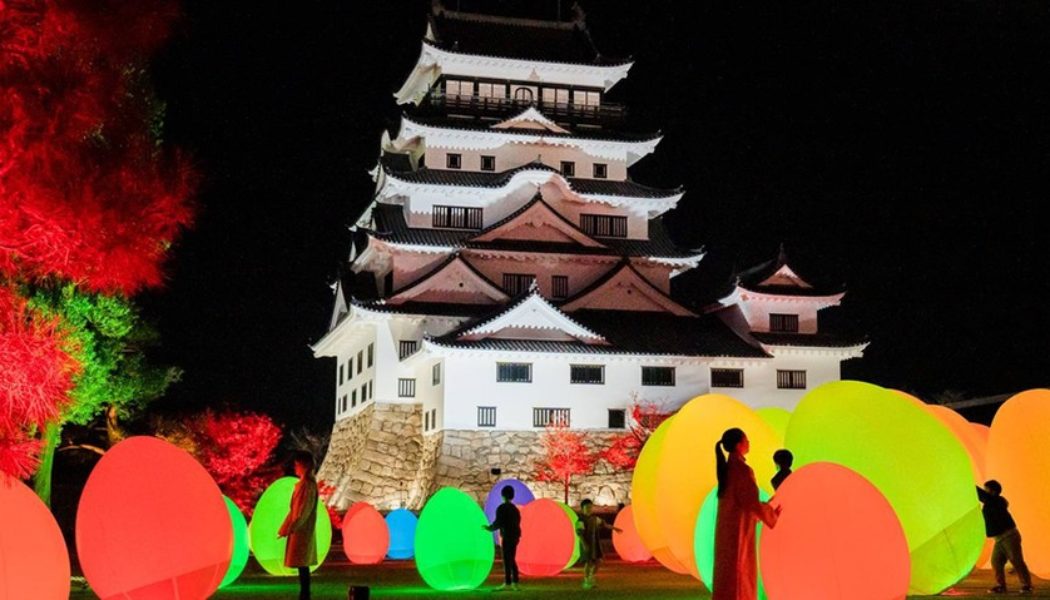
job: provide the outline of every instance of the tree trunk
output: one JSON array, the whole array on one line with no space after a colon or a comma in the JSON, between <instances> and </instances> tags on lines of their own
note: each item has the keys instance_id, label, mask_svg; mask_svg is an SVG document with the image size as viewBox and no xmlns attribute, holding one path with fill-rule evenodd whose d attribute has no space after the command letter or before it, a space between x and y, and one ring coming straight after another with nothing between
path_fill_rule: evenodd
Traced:
<instances>
[{"instance_id":1,"label":"tree trunk","mask_svg":"<svg viewBox=\"0 0 1050 600\"><path fill-rule=\"evenodd\" d=\"M566 476L564 480L564 504L569 505L569 499L570 477Z\"/></svg>"},{"instance_id":2,"label":"tree trunk","mask_svg":"<svg viewBox=\"0 0 1050 600\"><path fill-rule=\"evenodd\" d=\"M39 467L34 479L34 485L35 491L45 505L50 506L52 487L52 476L53 466L56 449L61 439L61 426L56 423L49 423L45 428L41 446Z\"/></svg>"}]
</instances>

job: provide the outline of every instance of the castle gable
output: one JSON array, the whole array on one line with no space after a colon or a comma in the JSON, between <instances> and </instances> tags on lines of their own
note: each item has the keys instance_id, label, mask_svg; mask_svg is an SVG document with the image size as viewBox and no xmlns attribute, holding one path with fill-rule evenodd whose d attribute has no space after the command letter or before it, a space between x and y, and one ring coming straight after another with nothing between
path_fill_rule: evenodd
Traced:
<instances>
[{"instance_id":1,"label":"castle gable","mask_svg":"<svg viewBox=\"0 0 1050 600\"><path fill-rule=\"evenodd\" d=\"M696 316L693 312L680 305L654 286L626 261L615 269L563 304L561 308L567 312L588 309L670 313L677 316Z\"/></svg>"}]
</instances>

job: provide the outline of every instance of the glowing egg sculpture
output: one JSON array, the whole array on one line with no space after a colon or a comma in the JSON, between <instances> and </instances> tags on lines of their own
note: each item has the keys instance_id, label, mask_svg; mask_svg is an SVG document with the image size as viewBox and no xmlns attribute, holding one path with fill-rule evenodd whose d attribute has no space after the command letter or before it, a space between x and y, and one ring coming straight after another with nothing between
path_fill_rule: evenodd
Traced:
<instances>
[{"instance_id":1,"label":"glowing egg sculpture","mask_svg":"<svg viewBox=\"0 0 1050 600\"><path fill-rule=\"evenodd\" d=\"M645 546L659 563L671 571L681 574L687 574L689 570L675 558L668 546L667 537L657 508L657 470L662 456L664 440L669 429L676 417L672 417L667 419L652 433L640 452L632 477L633 513L636 529Z\"/></svg>"},{"instance_id":2,"label":"glowing egg sculpture","mask_svg":"<svg viewBox=\"0 0 1050 600\"><path fill-rule=\"evenodd\" d=\"M700 578L708 590L712 590L715 552L715 535L718 505L717 485L708 495L704 501L696 521L694 536L694 553ZM763 600L767 598L764 586L760 575L758 583L758 600ZM771 496L763 490L759 488L759 501L768 502ZM756 539L760 541L762 524L756 522Z\"/></svg>"},{"instance_id":3,"label":"glowing egg sculpture","mask_svg":"<svg viewBox=\"0 0 1050 600\"><path fill-rule=\"evenodd\" d=\"M27 598L46 600L66 600L70 593L70 565L68 551L62 534L51 512L31 489L16 479L0 473L0 525L0 598L13 600Z\"/></svg>"},{"instance_id":4,"label":"glowing egg sculpture","mask_svg":"<svg viewBox=\"0 0 1050 600\"><path fill-rule=\"evenodd\" d=\"M470 496L455 488L445 487L437 491L428 501L419 516L415 538L415 559L416 567L421 576L430 587L443 591L475 589L485 581L494 564L495 548L490 533L481 527L488 525L483 511Z\"/></svg>"},{"instance_id":5,"label":"glowing egg sculpture","mask_svg":"<svg viewBox=\"0 0 1050 600\"><path fill-rule=\"evenodd\" d=\"M350 563L364 565L379 564L387 553L390 546L390 533L383 517L373 506L365 502L356 502L347 511L343 518L342 529L344 551Z\"/></svg>"},{"instance_id":6,"label":"glowing egg sculpture","mask_svg":"<svg viewBox=\"0 0 1050 600\"><path fill-rule=\"evenodd\" d=\"M388 513L385 518L386 525L389 532L389 547L386 557L397 560L411 559L414 554L414 542L415 532L418 520L414 513L404 508L399 508Z\"/></svg>"},{"instance_id":7,"label":"glowing egg sculpture","mask_svg":"<svg viewBox=\"0 0 1050 600\"><path fill-rule=\"evenodd\" d=\"M224 496L225 502L233 530L233 550L229 567L219 586L220 589L225 587L234 582L242 573L247 563L250 554L247 523L239 508L232 500Z\"/></svg>"},{"instance_id":8,"label":"glowing egg sculpture","mask_svg":"<svg viewBox=\"0 0 1050 600\"><path fill-rule=\"evenodd\" d=\"M908 591L910 575L910 559L904 532L892 507L879 490L861 476L843 466L819 462L809 464L792 473L778 490L774 503L783 507L776 528L763 531L759 544L761 576L770 597L778 599L869 600L904 600Z\"/></svg>"},{"instance_id":9,"label":"glowing egg sculpture","mask_svg":"<svg viewBox=\"0 0 1050 600\"><path fill-rule=\"evenodd\" d=\"M521 522L522 536L517 553L517 562L522 575L544 577L556 575L566 568L576 548L576 531L573 523L560 503L547 499L537 499L521 508Z\"/></svg>"},{"instance_id":10,"label":"glowing egg sculpture","mask_svg":"<svg viewBox=\"0 0 1050 600\"><path fill-rule=\"evenodd\" d=\"M1050 578L1050 509L1047 504L1050 499L1050 453L1047 449L1047 442L1050 438L1050 389L1036 389L1023 392L1012 397L1001 406L993 419L987 448L987 475L1002 485L1004 497L1008 499L1010 511L1024 537L1024 557L1031 571L1043 578Z\"/></svg>"},{"instance_id":11,"label":"glowing egg sculpture","mask_svg":"<svg viewBox=\"0 0 1050 600\"><path fill-rule=\"evenodd\" d=\"M686 403L675 416L665 436L656 475L656 508L670 551L678 562L687 568L690 574L699 579L694 554L694 532L697 516L705 498L716 483L714 447L726 429L740 427L750 439L750 465L754 471L759 487L771 491L770 480L775 473L775 466L771 459L774 452L782 447L782 442L773 430L748 406L728 396L717 394L706 394L695 398Z\"/></svg>"},{"instance_id":12,"label":"glowing egg sculpture","mask_svg":"<svg viewBox=\"0 0 1050 600\"><path fill-rule=\"evenodd\" d=\"M494 522L498 506L503 503L502 491L505 486L510 485L514 490L515 494L512 502L519 508L529 503L534 499L534 495L527 485L516 479L509 478L501 480L494 484L487 496L484 506L484 513L489 522ZM498 542L498 532L493 532L494 541Z\"/></svg>"},{"instance_id":13,"label":"glowing egg sculpture","mask_svg":"<svg viewBox=\"0 0 1050 600\"><path fill-rule=\"evenodd\" d=\"M622 531L613 531L612 538L613 547L622 560L626 562L644 562L651 559L652 555L642 541L635 526L633 506L627 505L615 516L614 527Z\"/></svg>"},{"instance_id":14,"label":"glowing egg sculpture","mask_svg":"<svg viewBox=\"0 0 1050 600\"><path fill-rule=\"evenodd\" d=\"M567 570L577 563L581 554L580 540L576 528L579 521L579 514L569 506L558 501L559 506L563 509L573 528L573 532L577 532L573 547L573 552L563 570Z\"/></svg>"},{"instance_id":15,"label":"glowing egg sculpture","mask_svg":"<svg viewBox=\"0 0 1050 600\"><path fill-rule=\"evenodd\" d=\"M222 494L208 473L187 452L157 438L137 436L125 439L106 452L93 469L83 489L76 517L76 540L81 567L90 586L100 598L134 598L138 600L208 597L217 589L228 569L233 549L233 528Z\"/></svg>"},{"instance_id":16,"label":"glowing egg sculpture","mask_svg":"<svg viewBox=\"0 0 1050 600\"><path fill-rule=\"evenodd\" d=\"M755 411L762 420L774 430L778 437L782 446L786 435L788 425L792 414L784 408L776 407L761 407Z\"/></svg>"},{"instance_id":17,"label":"glowing egg sculpture","mask_svg":"<svg viewBox=\"0 0 1050 600\"><path fill-rule=\"evenodd\" d=\"M271 484L263 493L256 505L249 527L249 536L252 552L259 564L271 575L286 576L296 575L298 570L283 566L287 541L287 537L277 538L280 528L289 513L291 500L297 480L293 477L282 477ZM316 570L324 561L331 547L332 533L331 519L322 501L318 500L315 527L315 538L317 549L318 564L311 567L311 571Z\"/></svg>"},{"instance_id":18,"label":"glowing egg sculpture","mask_svg":"<svg viewBox=\"0 0 1050 600\"><path fill-rule=\"evenodd\" d=\"M978 558L984 539L983 520L974 490L970 457L956 437L921 405L879 386L853 381L839 381L825 384L807 393L794 411L789 425L786 446L792 450L799 468L814 462L831 462L851 469L874 485L890 503L902 525L908 544L911 561L910 593L923 595L937 594L966 576Z\"/></svg>"},{"instance_id":19,"label":"glowing egg sculpture","mask_svg":"<svg viewBox=\"0 0 1050 600\"><path fill-rule=\"evenodd\" d=\"M922 407L937 419L953 433L966 450L970 458L975 483L984 484L984 458L987 442L972 424L955 411L945 406L924 403L919 399L907 393L893 390L897 394Z\"/></svg>"}]
</instances>

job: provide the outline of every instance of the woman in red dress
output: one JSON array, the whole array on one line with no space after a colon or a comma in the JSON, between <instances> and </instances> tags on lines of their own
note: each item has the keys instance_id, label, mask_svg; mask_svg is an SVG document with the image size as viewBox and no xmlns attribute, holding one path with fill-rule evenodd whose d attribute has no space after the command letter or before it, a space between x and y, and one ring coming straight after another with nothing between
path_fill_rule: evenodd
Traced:
<instances>
[{"instance_id":1,"label":"woman in red dress","mask_svg":"<svg viewBox=\"0 0 1050 600\"><path fill-rule=\"evenodd\" d=\"M779 507L775 509L767 503L760 502L754 473L743 458L749 452L749 440L741 429L735 428L725 431L715 448L718 485L718 507L715 537L715 559L712 600L757 600L756 524L760 520L768 527L774 527L780 512ZM728 460L722 453L728 453Z\"/></svg>"}]
</instances>

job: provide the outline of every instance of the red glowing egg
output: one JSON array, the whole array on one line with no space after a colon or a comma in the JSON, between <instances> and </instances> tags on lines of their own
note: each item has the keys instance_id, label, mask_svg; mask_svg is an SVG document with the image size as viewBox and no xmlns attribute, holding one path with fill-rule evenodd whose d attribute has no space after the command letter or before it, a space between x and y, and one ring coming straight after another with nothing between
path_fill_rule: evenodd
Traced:
<instances>
[{"instance_id":1,"label":"red glowing egg","mask_svg":"<svg viewBox=\"0 0 1050 600\"><path fill-rule=\"evenodd\" d=\"M390 546L390 534L385 519L374 507L365 502L357 502L351 506L344 516L342 527L344 551L349 561L354 564L378 564L382 561Z\"/></svg>"},{"instance_id":2,"label":"red glowing egg","mask_svg":"<svg viewBox=\"0 0 1050 600\"><path fill-rule=\"evenodd\" d=\"M891 505L877 488L854 471L836 464L817 462L802 467L785 480L772 501L783 510L775 527L763 531L759 545L761 575L769 598L786 600L807 599L836 600L903 600L908 592L910 576L910 557L904 531Z\"/></svg>"},{"instance_id":3,"label":"red glowing egg","mask_svg":"<svg viewBox=\"0 0 1050 600\"><path fill-rule=\"evenodd\" d=\"M634 523L633 508L629 505L622 509L617 515L614 522L614 527L622 531L613 531L612 538L613 547L622 560L629 562L644 562L651 559L652 555L642 542Z\"/></svg>"},{"instance_id":4,"label":"red glowing egg","mask_svg":"<svg viewBox=\"0 0 1050 600\"><path fill-rule=\"evenodd\" d=\"M521 574L540 577L558 575L569 563L576 545L576 529L560 504L550 499L537 499L520 508L522 537L517 552L517 561Z\"/></svg>"},{"instance_id":5,"label":"red glowing egg","mask_svg":"<svg viewBox=\"0 0 1050 600\"><path fill-rule=\"evenodd\" d=\"M61 532L52 514L33 491L16 479L0 474L0 564L0 598L11 599L32 598L42 600L64 600L70 596L70 566L68 552Z\"/></svg>"},{"instance_id":6,"label":"red glowing egg","mask_svg":"<svg viewBox=\"0 0 1050 600\"><path fill-rule=\"evenodd\" d=\"M92 589L101 599L168 600L175 598L207 598L217 589L227 570L233 550L233 527L222 494L208 473L186 452L160 439L149 437L130 437L110 449L95 466L85 485L77 511L76 540L81 567Z\"/></svg>"}]
</instances>

